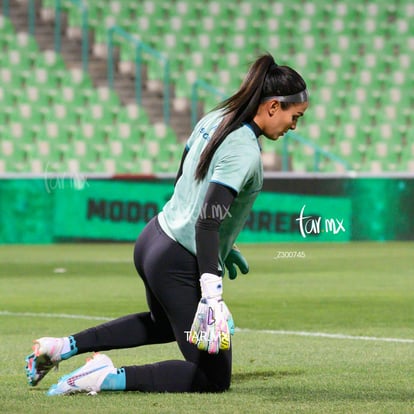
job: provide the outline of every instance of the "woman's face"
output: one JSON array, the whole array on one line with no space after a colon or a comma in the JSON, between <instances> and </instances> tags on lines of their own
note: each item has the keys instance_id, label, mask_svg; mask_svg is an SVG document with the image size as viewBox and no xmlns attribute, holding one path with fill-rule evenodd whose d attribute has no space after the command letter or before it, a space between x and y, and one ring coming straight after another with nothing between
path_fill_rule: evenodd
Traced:
<instances>
[{"instance_id":1,"label":"woman's face","mask_svg":"<svg viewBox=\"0 0 414 414\"><path fill-rule=\"evenodd\" d=\"M299 118L304 115L305 112L308 107L308 102L293 104L289 106L286 110L283 110L279 102L275 100L270 100L272 101L265 102L256 115L255 121L262 130L264 135L271 140L276 140L283 135L289 130L295 130Z\"/></svg>"}]
</instances>

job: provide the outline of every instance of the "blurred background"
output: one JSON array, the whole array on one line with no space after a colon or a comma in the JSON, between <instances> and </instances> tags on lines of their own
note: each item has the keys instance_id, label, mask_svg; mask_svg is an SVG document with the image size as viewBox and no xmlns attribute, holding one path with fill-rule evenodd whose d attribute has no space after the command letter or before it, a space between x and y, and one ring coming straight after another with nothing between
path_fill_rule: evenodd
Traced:
<instances>
[{"instance_id":1,"label":"blurred background","mask_svg":"<svg viewBox=\"0 0 414 414\"><path fill-rule=\"evenodd\" d=\"M290 133L282 144L263 141L263 158L266 171L325 172L414 172L413 108L414 104L414 27L414 4L411 0L343 1L202 0L3 0L0 21L0 120L1 148L0 173L41 173L45 171L64 172L147 174L175 172L185 141L197 119L221 100L237 90L251 62L261 53L270 52L279 64L287 64L298 70L307 82L311 97L311 106L295 133Z\"/></svg>"},{"instance_id":2,"label":"blurred background","mask_svg":"<svg viewBox=\"0 0 414 414\"><path fill-rule=\"evenodd\" d=\"M295 219L305 204L314 217L344 220L346 234L313 234L315 240L385 240L414 239L414 222L412 211L414 200L414 140L413 136L414 84L414 3L409 0L333 0L263 1L242 0L2 0L0 14L0 206L4 213L0 219L0 242L46 242L62 240L132 240L143 225L160 210L170 194L172 180L177 170L185 142L199 118L237 90L251 63L262 53L270 52L278 63L292 66L306 79L310 93L310 107L298 127L276 143L266 139L262 141L265 174L264 195L259 199L243 237L247 241L301 241ZM289 216L289 226L279 223Z\"/></svg>"}]
</instances>

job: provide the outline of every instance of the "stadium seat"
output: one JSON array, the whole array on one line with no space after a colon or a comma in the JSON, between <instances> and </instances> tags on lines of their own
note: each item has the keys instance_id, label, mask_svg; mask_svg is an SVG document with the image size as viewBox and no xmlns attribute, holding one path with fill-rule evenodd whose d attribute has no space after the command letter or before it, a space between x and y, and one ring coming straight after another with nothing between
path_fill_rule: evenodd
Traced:
<instances>
[{"instance_id":1,"label":"stadium seat","mask_svg":"<svg viewBox=\"0 0 414 414\"><path fill-rule=\"evenodd\" d=\"M179 107L184 107L180 102L190 97L192 84L197 78L208 81L227 96L238 88L249 63L260 53L269 50L280 64L290 64L305 76L311 96L311 107L299 129L300 135L340 156L345 151L356 151L348 156L361 168L371 169L370 163L360 163L360 150L354 141L367 146L396 139L404 152L408 128L412 123L412 97L404 91L412 90L413 80L412 70L414 39L410 25L414 11L409 1L393 2L382 0L365 4L342 1L333 2L309 1L301 3L266 2L258 4L250 0L231 2L222 0L159 2L145 0L88 0L89 24L97 43L106 46L108 25L117 24L170 58L171 77ZM34 122L29 137L35 141L40 138L46 121L60 120L60 130L64 130L63 141L69 136L79 138L82 130L95 144L95 130L99 131L96 136L98 143L113 135L136 153L141 141L151 134L155 140L160 140L143 109L135 110L140 116L131 118L115 94L106 89L97 90L84 72L68 70L61 56L52 51L40 52L33 38L25 33L17 33L9 19L0 15L0 43L4 52L0 58L0 102L5 104L0 120L7 123L0 129L15 133L25 130L30 119ZM81 14L72 1L66 0L61 3L68 17L68 35L79 36ZM134 52L128 43L120 45L121 60L120 69L127 69L134 76ZM146 60L149 79L156 88L160 88L163 72L158 62ZM211 109L220 100L215 96L201 93L206 110ZM167 169L164 161L143 160L144 168ZM25 121L15 119L26 104L36 108ZM79 163L80 168L87 164L103 170L106 166L93 158ZM43 0L42 7L53 12L54 0ZM173 145L174 134L167 133L168 145ZM388 168L385 160L374 167ZM94 116L99 112L99 102L104 116ZM326 161L323 167L329 170L333 167ZM389 162L389 169L395 170L395 163ZM97 123L103 124L104 128L94 128ZM65 123L59 113L68 117ZM164 150L159 151L160 156L164 158ZM114 162L115 169L122 164Z\"/></svg>"}]
</instances>

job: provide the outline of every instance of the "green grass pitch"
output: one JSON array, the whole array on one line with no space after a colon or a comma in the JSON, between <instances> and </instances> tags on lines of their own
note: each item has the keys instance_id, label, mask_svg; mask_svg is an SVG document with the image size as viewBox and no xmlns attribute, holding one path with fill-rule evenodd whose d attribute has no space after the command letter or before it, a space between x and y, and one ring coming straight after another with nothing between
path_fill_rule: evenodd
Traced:
<instances>
[{"instance_id":1,"label":"green grass pitch","mask_svg":"<svg viewBox=\"0 0 414 414\"><path fill-rule=\"evenodd\" d=\"M59 372L52 372L36 387L27 386L24 370L24 358L30 351L33 338L44 336L64 336L101 322L101 318L111 318L146 309L143 286L135 272L132 261L133 244L73 244L0 247L0 413L65 413L239 413L413 413L414 406L414 242L355 243L319 243L239 245L250 264L250 273L224 283L225 299L233 314L238 330L233 339L234 367L231 391L221 394L180 394L102 393L92 397L83 394L63 397L46 397L45 392L58 378L83 364L87 355L77 356L61 364ZM175 343L108 352L116 365L139 364L180 357Z\"/></svg>"}]
</instances>

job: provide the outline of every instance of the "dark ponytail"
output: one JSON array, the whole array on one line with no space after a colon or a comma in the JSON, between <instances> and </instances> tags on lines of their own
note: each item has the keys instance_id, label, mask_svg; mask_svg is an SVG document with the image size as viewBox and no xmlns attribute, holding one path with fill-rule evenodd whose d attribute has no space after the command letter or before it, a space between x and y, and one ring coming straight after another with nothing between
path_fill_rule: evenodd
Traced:
<instances>
[{"instance_id":1,"label":"dark ponytail","mask_svg":"<svg viewBox=\"0 0 414 414\"><path fill-rule=\"evenodd\" d=\"M233 95L219 104L214 110L222 109L224 117L212 136L202 153L197 167L195 173L195 179L200 182L206 175L210 164L216 150L230 133L239 128L243 123L252 121L256 114L259 106L263 99L267 97L291 95L304 90L307 86L301 76L295 71L289 67L285 66L278 66L270 54L264 54L255 61L251 66L238 91ZM281 101L282 110L293 104L282 102Z\"/></svg>"}]
</instances>

